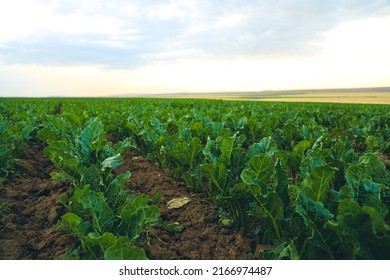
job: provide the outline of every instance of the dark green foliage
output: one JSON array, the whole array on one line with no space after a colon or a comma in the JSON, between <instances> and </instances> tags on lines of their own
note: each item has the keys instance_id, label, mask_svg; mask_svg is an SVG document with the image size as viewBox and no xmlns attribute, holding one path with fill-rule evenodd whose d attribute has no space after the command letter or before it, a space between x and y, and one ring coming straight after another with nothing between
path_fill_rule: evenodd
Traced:
<instances>
[{"instance_id":1,"label":"dark green foliage","mask_svg":"<svg viewBox=\"0 0 390 280\"><path fill-rule=\"evenodd\" d=\"M24 104L14 100L0 101L1 177L11 173L23 143L37 137L48 144L45 153L60 171L52 173L53 180L69 180L73 186L70 195L61 199L70 211L62 220L82 241L81 253L86 258L145 258L144 253L135 244L147 226L158 223L158 209L151 205L146 196L135 197L122 189L126 179L130 177L130 172L114 176L112 171L123 162L122 155L131 147L137 146L140 151L159 165L169 168L175 176L182 178L192 190L208 192L211 201L218 206L221 220L226 225L242 228L263 243L272 244L272 249L262 251L258 257L276 259L389 259L390 236L389 231L390 184L389 167L386 159L390 157L390 111L388 105L376 105L234 102L202 100L124 99L66 99L60 100L30 100ZM46 115L62 103L60 116ZM161 227L174 231L181 228L161 222ZM114 145L106 140L107 133L119 141Z\"/></svg>"}]
</instances>

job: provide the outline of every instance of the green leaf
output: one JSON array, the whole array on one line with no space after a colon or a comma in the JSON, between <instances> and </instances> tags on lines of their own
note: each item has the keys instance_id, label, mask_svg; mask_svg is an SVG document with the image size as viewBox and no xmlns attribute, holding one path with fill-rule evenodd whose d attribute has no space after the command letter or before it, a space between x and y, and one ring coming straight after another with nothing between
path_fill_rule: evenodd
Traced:
<instances>
[{"instance_id":1,"label":"green leaf","mask_svg":"<svg viewBox=\"0 0 390 280\"><path fill-rule=\"evenodd\" d=\"M92 190L96 191L100 191L100 187L103 183L102 173L99 169L95 164L93 164L88 167L84 165L80 167L78 172L81 176L79 183L80 186L89 185Z\"/></svg>"},{"instance_id":2,"label":"green leaf","mask_svg":"<svg viewBox=\"0 0 390 280\"><path fill-rule=\"evenodd\" d=\"M110 182L105 191L106 200L111 207L116 207L118 202L121 202L126 192L123 189L127 179L131 177L131 175L130 171L128 171L118 176L112 181Z\"/></svg>"},{"instance_id":3,"label":"green leaf","mask_svg":"<svg viewBox=\"0 0 390 280\"><path fill-rule=\"evenodd\" d=\"M324 251L328 258L334 259L335 257L332 251L331 245L327 241L332 232L330 232L324 228L326 222L332 219L333 215L324 206L321 202L317 202L305 196L300 192L296 203L295 212L301 216L305 224L310 230L311 234L305 238L306 246L305 251L301 253L301 257L304 258L310 259L310 255L305 257L304 254L310 254L310 251L317 250L317 254L319 254L319 251Z\"/></svg>"},{"instance_id":4,"label":"green leaf","mask_svg":"<svg viewBox=\"0 0 390 280\"><path fill-rule=\"evenodd\" d=\"M132 200L127 201L121 210L120 215L121 222L119 226L119 229L122 234L126 234L132 241L138 238L141 233L146 226L157 222L159 218L160 214L159 208L155 206L151 206L147 205L148 199L146 195L141 195Z\"/></svg>"},{"instance_id":5,"label":"green leaf","mask_svg":"<svg viewBox=\"0 0 390 280\"><path fill-rule=\"evenodd\" d=\"M298 143L298 144L294 146L293 151L296 155L298 155L301 160L304 156L306 150L311 146L310 141L306 140L304 140Z\"/></svg>"},{"instance_id":6,"label":"green leaf","mask_svg":"<svg viewBox=\"0 0 390 280\"><path fill-rule=\"evenodd\" d=\"M347 170L345 177L352 193L354 198L358 200L360 193L359 193L364 183L365 184L371 182L371 177L369 173L369 167L366 166L362 164L353 164L355 165L350 165L350 166Z\"/></svg>"},{"instance_id":7,"label":"green leaf","mask_svg":"<svg viewBox=\"0 0 390 280\"><path fill-rule=\"evenodd\" d=\"M83 222L82 218L77 215L73 213L68 213L62 216L62 222L68 225L74 235L81 239L87 234L88 230L88 225L84 222Z\"/></svg>"},{"instance_id":8,"label":"green leaf","mask_svg":"<svg viewBox=\"0 0 390 280\"><path fill-rule=\"evenodd\" d=\"M101 171L103 171L108 168L114 169L115 168L120 165L124 163L123 157L122 157L120 153L119 153L114 156L109 157L105 159L102 163Z\"/></svg>"},{"instance_id":9,"label":"green leaf","mask_svg":"<svg viewBox=\"0 0 390 280\"><path fill-rule=\"evenodd\" d=\"M116 239L114 234L110 232L106 232L102 235L99 234L95 232L91 232L93 233L90 233L84 238L83 243L84 241L84 246L92 256L95 259L103 259L105 251L110 247L114 245L115 245Z\"/></svg>"},{"instance_id":10,"label":"green leaf","mask_svg":"<svg viewBox=\"0 0 390 280\"><path fill-rule=\"evenodd\" d=\"M269 194L266 198L258 194L256 196L259 203L258 213L262 213L261 216L268 217L275 221L284 219L284 211L283 207L284 207L283 203L277 195L276 193L269 193Z\"/></svg>"},{"instance_id":11,"label":"green leaf","mask_svg":"<svg viewBox=\"0 0 390 280\"><path fill-rule=\"evenodd\" d=\"M285 205L291 204L290 203L290 197L288 191L288 180L286 172L281 165L280 160L277 160L275 167L276 188L276 192Z\"/></svg>"},{"instance_id":12,"label":"green leaf","mask_svg":"<svg viewBox=\"0 0 390 280\"><path fill-rule=\"evenodd\" d=\"M202 164L201 163L200 168L205 174L209 179L211 183L211 189L209 190L213 197L218 194L225 193L227 190L227 185L228 171L224 165L218 162L219 163L211 164Z\"/></svg>"},{"instance_id":13,"label":"green leaf","mask_svg":"<svg viewBox=\"0 0 390 280\"><path fill-rule=\"evenodd\" d=\"M230 164L231 155L233 150L233 146L236 138L234 135L233 137L223 138L220 148L221 150L221 154L218 158L218 162L219 162L227 166L231 165Z\"/></svg>"},{"instance_id":14,"label":"green leaf","mask_svg":"<svg viewBox=\"0 0 390 280\"><path fill-rule=\"evenodd\" d=\"M281 238L281 234L279 228L279 223L284 220L284 205L282 201L275 192L271 192L265 197L260 194L255 188L254 186L250 186L253 194L257 201L258 205L255 209L256 214L260 217L264 217L270 220L274 229L276 233L277 238Z\"/></svg>"},{"instance_id":15,"label":"green leaf","mask_svg":"<svg viewBox=\"0 0 390 280\"><path fill-rule=\"evenodd\" d=\"M95 118L90 120L86 122L85 127L78 137L78 142L80 146L82 158L80 159L84 163L90 163L94 161L94 152L98 152L103 148L106 143L106 135L103 126L100 121Z\"/></svg>"},{"instance_id":16,"label":"green leaf","mask_svg":"<svg viewBox=\"0 0 390 280\"><path fill-rule=\"evenodd\" d=\"M50 128L46 127L44 128L42 128L38 133L38 138L42 141L46 143L58 140L57 135L57 134L53 132Z\"/></svg>"},{"instance_id":17,"label":"green leaf","mask_svg":"<svg viewBox=\"0 0 390 280\"><path fill-rule=\"evenodd\" d=\"M92 222L95 230L100 234L106 231L109 226L114 222L114 214L108 205L103 194L103 193L93 191L88 188L85 188L82 194L79 199L79 201L85 209L89 211L92 216Z\"/></svg>"},{"instance_id":18,"label":"green leaf","mask_svg":"<svg viewBox=\"0 0 390 280\"><path fill-rule=\"evenodd\" d=\"M69 225L69 226L72 230L76 232L76 228L81 224L82 220L79 216L73 213L68 213L62 216L63 223L64 222Z\"/></svg>"},{"instance_id":19,"label":"green leaf","mask_svg":"<svg viewBox=\"0 0 390 280\"><path fill-rule=\"evenodd\" d=\"M110 247L105 251L104 258L107 260L145 260L148 258L147 257L143 249L135 246L131 244L129 239L126 237L121 237L116 240L116 241L114 245Z\"/></svg>"},{"instance_id":20,"label":"green leaf","mask_svg":"<svg viewBox=\"0 0 390 280\"><path fill-rule=\"evenodd\" d=\"M75 188L72 195L70 196L69 201L69 205L70 211L71 211L80 216L84 217L88 215L89 211L86 209L84 209L84 208L80 201L82 201L80 199L84 194L84 189L89 189L89 185L84 185L86 186Z\"/></svg>"},{"instance_id":21,"label":"green leaf","mask_svg":"<svg viewBox=\"0 0 390 280\"><path fill-rule=\"evenodd\" d=\"M384 205L381 199L381 189L386 187L383 187L379 184L372 181L370 174L370 167L363 164L354 164L349 167L347 171L345 176L347 181L347 186L342 189L347 190L352 198L361 205L365 205L373 207L385 215L388 211Z\"/></svg>"},{"instance_id":22,"label":"green leaf","mask_svg":"<svg viewBox=\"0 0 390 280\"><path fill-rule=\"evenodd\" d=\"M213 153L213 149L215 149L216 143L214 140L212 140L209 138L206 144L206 146L203 150L203 154L206 156L210 159L212 163L215 163L217 160L217 155L216 157Z\"/></svg>"},{"instance_id":23,"label":"green leaf","mask_svg":"<svg viewBox=\"0 0 390 280\"><path fill-rule=\"evenodd\" d=\"M259 143L255 143L251 145L248 151L247 155L248 159L250 159L255 156L260 154L264 154L268 156L272 157L277 150L277 147L271 136L270 136L263 138Z\"/></svg>"},{"instance_id":24,"label":"green leaf","mask_svg":"<svg viewBox=\"0 0 390 280\"><path fill-rule=\"evenodd\" d=\"M275 173L275 168L272 160L268 155L261 154L251 158L248 163L249 168L244 169L242 173L241 172L241 177L242 181L249 185L252 184L257 184L259 180L264 185L270 184L270 180Z\"/></svg>"},{"instance_id":25,"label":"green leaf","mask_svg":"<svg viewBox=\"0 0 390 280\"><path fill-rule=\"evenodd\" d=\"M386 166L378 155L373 153L366 153L358 159L360 163L364 164L370 168L370 174L375 182L380 183L385 185L389 185L390 183L390 175L388 171L386 170Z\"/></svg>"},{"instance_id":26,"label":"green leaf","mask_svg":"<svg viewBox=\"0 0 390 280\"><path fill-rule=\"evenodd\" d=\"M121 154L122 155L123 155L129 150L132 148L136 148L136 144L134 143L133 142L131 138L127 138L122 141L117 142L114 146L113 148L116 152Z\"/></svg>"},{"instance_id":27,"label":"green leaf","mask_svg":"<svg viewBox=\"0 0 390 280\"><path fill-rule=\"evenodd\" d=\"M164 130L164 126L160 121L160 120L155 117L154 117L150 120L150 124L155 128L156 128L157 131L161 133L162 132L164 132L165 128Z\"/></svg>"},{"instance_id":28,"label":"green leaf","mask_svg":"<svg viewBox=\"0 0 390 280\"><path fill-rule=\"evenodd\" d=\"M308 197L317 202L322 202L330 190L330 182L334 179L335 173L335 169L327 165L318 167L318 166L314 167L310 175L306 179L303 183L302 192Z\"/></svg>"}]
</instances>

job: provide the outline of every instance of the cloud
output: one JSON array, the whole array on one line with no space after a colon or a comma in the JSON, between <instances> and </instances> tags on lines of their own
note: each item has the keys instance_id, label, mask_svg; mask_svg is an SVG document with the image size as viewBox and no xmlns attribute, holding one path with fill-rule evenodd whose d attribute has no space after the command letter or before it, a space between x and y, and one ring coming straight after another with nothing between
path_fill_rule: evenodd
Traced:
<instances>
[{"instance_id":1,"label":"cloud","mask_svg":"<svg viewBox=\"0 0 390 280\"><path fill-rule=\"evenodd\" d=\"M298 56L314 54L322 49L318 45L327 32L343 22L386 14L390 14L390 1L378 0L373 1L353 0L330 0L321 2L308 0L243 1L236 0L214 1L199 0L171 1L127 1L123 0L115 1L91 0L81 1L71 0L51 1L47 0L31 1L16 0L1 2L0 7L0 55L3 62L10 64L69 65L101 65L108 68L132 68L147 64L182 59L193 59L206 57L221 58L230 58L253 55L260 56Z\"/></svg>"}]
</instances>

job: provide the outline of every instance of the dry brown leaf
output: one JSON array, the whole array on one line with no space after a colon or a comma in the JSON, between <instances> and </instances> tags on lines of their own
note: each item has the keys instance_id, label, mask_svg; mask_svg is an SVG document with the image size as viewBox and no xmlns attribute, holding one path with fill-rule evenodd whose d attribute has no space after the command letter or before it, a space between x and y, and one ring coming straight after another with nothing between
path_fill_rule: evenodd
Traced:
<instances>
[{"instance_id":1,"label":"dry brown leaf","mask_svg":"<svg viewBox=\"0 0 390 280\"><path fill-rule=\"evenodd\" d=\"M191 201L191 199L185 196L179 198L175 198L167 202L167 208L170 209L175 209L183 207L185 205Z\"/></svg>"}]
</instances>

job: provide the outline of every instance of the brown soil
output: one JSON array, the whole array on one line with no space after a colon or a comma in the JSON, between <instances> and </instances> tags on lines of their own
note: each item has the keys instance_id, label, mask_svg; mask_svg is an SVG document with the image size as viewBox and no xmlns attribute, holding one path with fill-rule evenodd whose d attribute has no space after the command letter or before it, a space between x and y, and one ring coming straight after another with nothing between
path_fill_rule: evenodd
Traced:
<instances>
[{"instance_id":1,"label":"brown soil","mask_svg":"<svg viewBox=\"0 0 390 280\"><path fill-rule=\"evenodd\" d=\"M30 148L25 157L16 164L19 171L19 175L4 182L4 186L0 192L0 203L6 204L9 208L7 215L0 216L0 259L18 260L25 259L54 259L64 254L70 243L72 243L70 237L60 234L54 229L54 225L62 214L64 209L59 203L60 196L67 191L67 186L63 184L55 182L51 179L49 173L53 171L53 167L48 159L42 155L43 144L38 142L32 142Z\"/></svg>"},{"instance_id":2,"label":"brown soil","mask_svg":"<svg viewBox=\"0 0 390 280\"><path fill-rule=\"evenodd\" d=\"M216 259L220 260L227 259L246 259L249 253L254 251L256 246L256 242L252 241L242 233L226 227L219 223L216 207L207 201L207 197L203 194L190 194L185 184L171 177L168 170L158 168L150 161L133 151L125 155L125 163L117 168L117 173L124 173L127 169L131 171L132 175L128 183L127 187L137 192L146 194L151 197L155 194L161 191L162 193L161 199L158 205L161 211L161 218L171 223L178 222L184 229L178 233L171 233L163 229L156 227L149 229L147 242L144 247L150 259ZM185 196L189 197L192 201L180 208L176 209L168 209L165 203L174 198L179 198Z\"/></svg>"}]
</instances>

